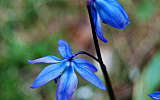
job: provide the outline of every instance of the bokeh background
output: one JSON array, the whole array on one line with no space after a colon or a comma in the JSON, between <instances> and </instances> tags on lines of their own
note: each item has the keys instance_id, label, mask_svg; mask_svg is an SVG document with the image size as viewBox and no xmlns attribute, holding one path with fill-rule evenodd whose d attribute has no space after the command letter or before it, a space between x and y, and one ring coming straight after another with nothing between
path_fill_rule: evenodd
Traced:
<instances>
[{"instance_id":1,"label":"bokeh background","mask_svg":"<svg viewBox=\"0 0 160 100\"><path fill-rule=\"evenodd\" d=\"M63 39L67 41L75 52L82 50L86 51L95 55L95 51L92 38L90 25L86 7L86 0L0 0L0 100L56 100L56 84L52 81L40 88L34 89L29 88L34 79L38 74L47 64L36 64L30 65L26 62L30 59L34 59L48 55L54 55L60 57L57 48L58 44L57 43L59 39ZM160 91L160 0L119 0L128 13L131 24L124 30L119 30L103 24L104 35L109 41L108 45L100 41L99 41L104 62L107 66L107 69L110 75L112 83L114 89L118 100L152 100L147 95L156 91ZM78 76L79 80L78 88L72 98L72 100L109 100L107 91L103 91L97 88ZM96 62L89 58L82 56L95 64L99 70L96 74L103 80L103 76L99 66Z\"/></svg>"}]
</instances>

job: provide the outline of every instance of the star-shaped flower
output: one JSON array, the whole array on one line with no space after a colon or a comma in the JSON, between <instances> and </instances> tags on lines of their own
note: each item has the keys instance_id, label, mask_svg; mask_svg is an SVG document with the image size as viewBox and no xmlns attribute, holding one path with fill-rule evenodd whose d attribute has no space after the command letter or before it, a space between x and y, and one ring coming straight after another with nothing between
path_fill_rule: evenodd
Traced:
<instances>
[{"instance_id":1,"label":"star-shaped flower","mask_svg":"<svg viewBox=\"0 0 160 100\"><path fill-rule=\"evenodd\" d=\"M160 100L160 92L158 91L157 91L153 93L148 95L149 96L153 99L156 100Z\"/></svg>"},{"instance_id":2,"label":"star-shaped flower","mask_svg":"<svg viewBox=\"0 0 160 100\"><path fill-rule=\"evenodd\" d=\"M126 28L126 25L130 23L128 17L128 16L124 9L121 5L117 0L88 0L88 5L90 5L90 6L92 17L94 21L95 28L97 35L103 42L107 42L108 41L104 38L103 33L103 31L101 25L101 20L104 23L116 28L121 29L122 29L122 30Z\"/></svg>"},{"instance_id":3,"label":"star-shaped flower","mask_svg":"<svg viewBox=\"0 0 160 100\"><path fill-rule=\"evenodd\" d=\"M54 63L44 68L37 77L34 81L31 86L31 88L37 88L44 85L50 81L55 79L58 78L60 78L59 79L56 92L56 99L59 100L70 100L73 94L76 89L78 84L78 80L76 75L75 73L75 69L79 74L79 75L97 87L103 90L105 90L106 89L104 85L100 79L93 73L97 71L97 68L92 64L88 61L84 59L79 58L75 59L73 59L74 57L72 54L71 48L70 47L67 42L63 40L59 40L58 44L59 44L58 48L59 52L64 59L61 59L51 55L47 56L37 59L33 60L29 60L29 64L40 63Z\"/></svg>"}]
</instances>

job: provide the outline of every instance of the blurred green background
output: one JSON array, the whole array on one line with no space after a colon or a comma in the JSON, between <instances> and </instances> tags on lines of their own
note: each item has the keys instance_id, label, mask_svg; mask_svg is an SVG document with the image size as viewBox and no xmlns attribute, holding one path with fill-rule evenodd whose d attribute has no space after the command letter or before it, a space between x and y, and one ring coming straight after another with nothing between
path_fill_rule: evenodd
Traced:
<instances>
[{"instance_id":1,"label":"blurred green background","mask_svg":"<svg viewBox=\"0 0 160 100\"><path fill-rule=\"evenodd\" d=\"M40 71L47 65L45 64L37 64L29 65L26 60L34 59L48 55L54 55L60 57L57 48L57 43L60 38L68 41L74 52L82 50L95 54L95 53L87 11L85 4L86 0L0 0L0 100L56 100L56 85L53 81L42 87L37 89L33 89L29 88L31 84ZM119 0L128 13L131 24L124 30L119 30L103 24L104 35L109 41L108 45L100 41L101 48L103 59L109 72L116 95L118 100L152 100L147 95L154 92L160 90L160 40L160 0ZM108 93L97 88L78 76L79 80L78 88L72 98L72 100L110 100L106 98ZM99 65L91 59L86 58L95 64L99 70L97 74L103 81L103 77Z\"/></svg>"}]
</instances>

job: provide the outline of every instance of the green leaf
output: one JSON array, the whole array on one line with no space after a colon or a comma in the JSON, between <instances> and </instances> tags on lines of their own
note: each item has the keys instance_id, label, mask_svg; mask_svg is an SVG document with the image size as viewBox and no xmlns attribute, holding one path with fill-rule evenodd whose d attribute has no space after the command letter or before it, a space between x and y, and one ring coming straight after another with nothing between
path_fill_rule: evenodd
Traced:
<instances>
[{"instance_id":1,"label":"green leaf","mask_svg":"<svg viewBox=\"0 0 160 100\"><path fill-rule=\"evenodd\" d=\"M158 51L153 57L150 61L148 65L146 67L142 73L141 77L140 75L140 79L136 84L136 85L134 89L134 100L149 100L150 97L147 95L157 90L155 89L157 89L159 84L160 84L160 77L159 79L160 71L160 51ZM150 100L152 100L151 98Z\"/></svg>"}]
</instances>

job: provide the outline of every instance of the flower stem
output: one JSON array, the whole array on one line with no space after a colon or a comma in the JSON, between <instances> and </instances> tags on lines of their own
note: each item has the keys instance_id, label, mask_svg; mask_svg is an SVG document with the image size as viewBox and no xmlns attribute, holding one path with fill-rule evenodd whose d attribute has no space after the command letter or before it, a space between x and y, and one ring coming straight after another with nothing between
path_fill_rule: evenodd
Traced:
<instances>
[{"instance_id":1,"label":"flower stem","mask_svg":"<svg viewBox=\"0 0 160 100\"><path fill-rule=\"evenodd\" d=\"M94 56L84 51L80 51L78 52L74 54L73 54L72 58L73 58L80 54L84 54L92 58L98 62L99 62L99 59L98 59Z\"/></svg>"},{"instance_id":2,"label":"flower stem","mask_svg":"<svg viewBox=\"0 0 160 100\"><path fill-rule=\"evenodd\" d=\"M91 13L90 5L87 5L87 7L89 15L91 25L93 38L94 39L94 43L97 55L101 68L101 69L103 73L106 85L107 89L109 94L110 100L116 100L113 90L110 80L108 73L106 69L106 68L105 64L104 64L102 59L100 50L98 41L95 28L93 19Z\"/></svg>"}]
</instances>

